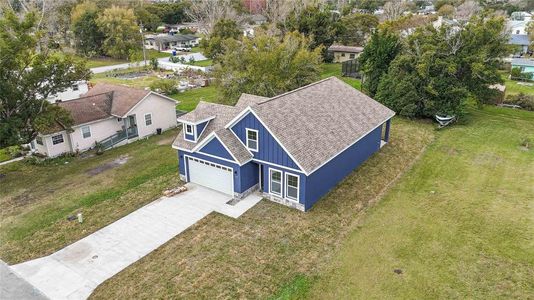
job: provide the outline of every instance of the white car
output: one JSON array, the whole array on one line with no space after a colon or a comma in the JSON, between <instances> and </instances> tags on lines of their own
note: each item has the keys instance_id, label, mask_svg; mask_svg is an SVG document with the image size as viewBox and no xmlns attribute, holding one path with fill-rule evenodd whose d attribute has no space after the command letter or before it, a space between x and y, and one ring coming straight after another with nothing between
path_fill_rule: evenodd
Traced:
<instances>
[{"instance_id":1,"label":"white car","mask_svg":"<svg viewBox=\"0 0 534 300\"><path fill-rule=\"evenodd\" d=\"M185 47L175 47L174 50L184 52L190 52L191 50L191 48Z\"/></svg>"}]
</instances>

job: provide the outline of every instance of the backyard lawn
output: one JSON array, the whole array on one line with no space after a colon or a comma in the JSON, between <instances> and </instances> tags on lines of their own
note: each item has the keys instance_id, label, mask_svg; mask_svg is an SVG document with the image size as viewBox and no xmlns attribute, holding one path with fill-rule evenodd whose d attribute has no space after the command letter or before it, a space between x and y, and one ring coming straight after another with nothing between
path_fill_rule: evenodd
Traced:
<instances>
[{"instance_id":1,"label":"backyard lawn","mask_svg":"<svg viewBox=\"0 0 534 300\"><path fill-rule=\"evenodd\" d=\"M527 150L520 145L520 141L527 136L534 140L534 113L486 106L482 111L473 111L468 122L439 132L438 137L411 171L374 207L369 210L335 256L330 266L323 273L311 272L297 278L277 294L285 298L344 299L451 299L499 299L529 299L534 293L534 149Z\"/></svg>"},{"instance_id":2,"label":"backyard lawn","mask_svg":"<svg viewBox=\"0 0 534 300\"><path fill-rule=\"evenodd\" d=\"M177 169L176 151L169 146L179 131L171 130L161 135L107 151L101 156L54 159L43 165L33 165L23 162L17 162L0 167L0 185L0 258L11 264L49 254L89 234L159 197L165 188L179 184ZM69 216L79 212L83 212L84 224L65 220Z\"/></svg>"}]
</instances>

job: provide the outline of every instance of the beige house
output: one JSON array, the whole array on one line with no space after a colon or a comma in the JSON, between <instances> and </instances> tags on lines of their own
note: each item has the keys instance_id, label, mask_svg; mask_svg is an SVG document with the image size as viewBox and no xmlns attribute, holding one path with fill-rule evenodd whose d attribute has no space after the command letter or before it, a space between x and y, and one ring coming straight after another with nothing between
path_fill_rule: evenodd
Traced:
<instances>
[{"instance_id":1,"label":"beige house","mask_svg":"<svg viewBox=\"0 0 534 300\"><path fill-rule=\"evenodd\" d=\"M75 124L69 129L58 123L56 127L48 132L39 134L32 144L32 148L36 152L49 157L54 157L65 153L83 151L93 148L97 142L102 143L105 149L126 144L137 139L149 136L177 126L175 105L178 103L173 99L154 92L117 85L97 84L80 98L64 102L55 103L70 112Z\"/></svg>"},{"instance_id":2,"label":"beige house","mask_svg":"<svg viewBox=\"0 0 534 300\"><path fill-rule=\"evenodd\" d=\"M331 45L328 49L329 52L333 53L333 58L334 56L333 62L338 63L343 62L357 58L363 50L365 48L361 47L351 46L335 45Z\"/></svg>"}]
</instances>

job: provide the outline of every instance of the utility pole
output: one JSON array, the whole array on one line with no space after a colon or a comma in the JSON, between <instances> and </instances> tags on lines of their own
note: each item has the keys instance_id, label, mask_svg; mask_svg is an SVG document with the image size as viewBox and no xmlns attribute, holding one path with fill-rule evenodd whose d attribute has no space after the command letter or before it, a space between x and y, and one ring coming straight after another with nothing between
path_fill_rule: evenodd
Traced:
<instances>
[{"instance_id":1,"label":"utility pole","mask_svg":"<svg viewBox=\"0 0 534 300\"><path fill-rule=\"evenodd\" d=\"M144 30L142 22L140 22L140 32L142 39L142 45L143 57L145 68L147 67L147 62L146 57L145 46L144 41L145 43L144 34Z\"/></svg>"}]
</instances>

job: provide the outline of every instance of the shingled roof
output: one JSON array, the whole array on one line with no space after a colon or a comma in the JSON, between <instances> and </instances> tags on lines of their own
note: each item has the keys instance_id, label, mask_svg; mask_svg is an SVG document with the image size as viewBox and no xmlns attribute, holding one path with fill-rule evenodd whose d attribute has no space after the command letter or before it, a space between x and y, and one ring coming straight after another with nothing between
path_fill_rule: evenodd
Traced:
<instances>
[{"instance_id":1,"label":"shingled roof","mask_svg":"<svg viewBox=\"0 0 534 300\"><path fill-rule=\"evenodd\" d=\"M111 113L113 92L107 92L105 93L97 94L63 102L56 103L61 107L69 111L74 121L74 125L78 125L94 121L111 117Z\"/></svg>"},{"instance_id":2,"label":"shingled roof","mask_svg":"<svg viewBox=\"0 0 534 300\"><path fill-rule=\"evenodd\" d=\"M120 85L116 85L99 83L89 90L83 97L91 96L106 93L112 92L113 94L112 100L111 113L113 116L122 117L127 113L138 103L147 96L151 92L148 90L144 90Z\"/></svg>"},{"instance_id":3,"label":"shingled roof","mask_svg":"<svg viewBox=\"0 0 534 300\"><path fill-rule=\"evenodd\" d=\"M331 77L271 98L243 94L235 107L209 103L202 103L200 109L203 116L210 115L214 116L198 140L200 144L205 138L214 132L233 153L240 162L247 162L252 156L246 148L226 126L234 119L248 110L252 110L286 149L303 171L307 174L311 173L386 121L394 116L394 112L371 98L335 77ZM179 135L172 146L190 151L198 144L184 140L183 135ZM188 114L195 115L199 114L194 111Z\"/></svg>"}]
</instances>

